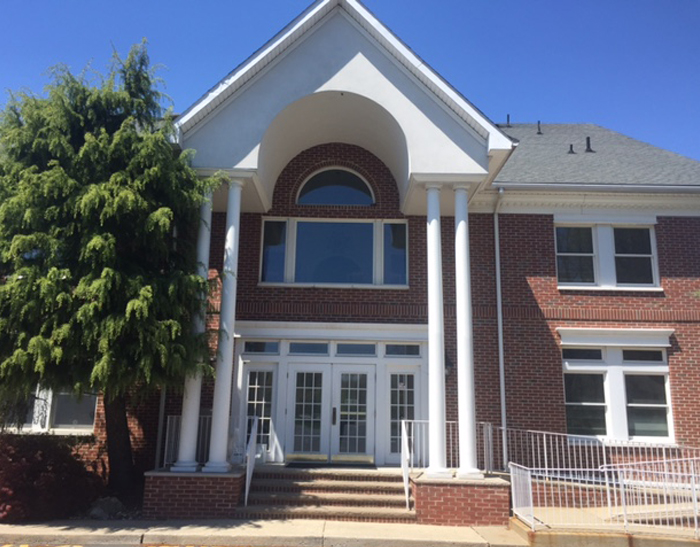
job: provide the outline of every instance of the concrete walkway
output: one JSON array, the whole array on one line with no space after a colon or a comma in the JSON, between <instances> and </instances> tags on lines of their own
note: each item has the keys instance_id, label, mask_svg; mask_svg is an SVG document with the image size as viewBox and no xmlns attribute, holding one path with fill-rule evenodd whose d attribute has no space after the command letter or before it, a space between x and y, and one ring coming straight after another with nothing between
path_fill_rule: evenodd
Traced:
<instances>
[{"instance_id":1,"label":"concrete walkway","mask_svg":"<svg viewBox=\"0 0 700 547\"><path fill-rule=\"evenodd\" d=\"M346 522L315 520L253 521L213 520L202 521L60 521L39 525L0 525L0 545L110 545L124 547L143 545L193 545L283 547L523 547L528 543L514 532L503 527L455 527L406 524Z\"/></svg>"}]
</instances>

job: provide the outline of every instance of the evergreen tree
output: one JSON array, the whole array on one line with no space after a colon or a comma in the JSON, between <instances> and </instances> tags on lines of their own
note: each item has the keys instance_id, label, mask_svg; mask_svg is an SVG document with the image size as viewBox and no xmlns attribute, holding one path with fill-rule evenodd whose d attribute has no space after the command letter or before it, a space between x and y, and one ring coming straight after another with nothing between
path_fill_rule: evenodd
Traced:
<instances>
[{"instance_id":1,"label":"evergreen tree","mask_svg":"<svg viewBox=\"0 0 700 547\"><path fill-rule=\"evenodd\" d=\"M0 385L14 394L30 395L38 384L55 389L71 389L77 394L96 391L104 394L111 485L117 489L129 488L133 481L133 465L126 418L127 397L181 381L202 362L207 343L192 333L192 318L202 310L207 284L196 275L195 247L199 206L218 180L200 180L189 164L189 153L179 153L172 143L173 119L162 111L161 98L144 43L133 47L125 60L116 58L107 77L94 82L63 67L53 69L49 86L42 97L26 92L12 94L0 118Z\"/></svg>"}]
</instances>

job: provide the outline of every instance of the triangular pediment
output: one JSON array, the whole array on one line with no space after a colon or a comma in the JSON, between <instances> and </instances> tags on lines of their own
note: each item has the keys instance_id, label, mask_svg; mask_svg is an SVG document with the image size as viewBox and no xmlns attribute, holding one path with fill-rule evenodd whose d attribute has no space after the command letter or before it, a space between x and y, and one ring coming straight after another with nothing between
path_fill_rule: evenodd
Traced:
<instances>
[{"instance_id":1,"label":"triangular pediment","mask_svg":"<svg viewBox=\"0 0 700 547\"><path fill-rule=\"evenodd\" d=\"M493 172L494 156L499 164L512 148L512 142L491 122L428 67L357 1L351 0L324 0L315 3L280 33L224 79L178 119L181 146L197 150L194 166L203 170L225 169L248 174L254 183L255 196L249 192L243 206L250 210L264 210L268 208L277 177L286 164L300 151L325 142L344 142L364 147L379 157L394 174L405 211L422 207L412 198L414 186L423 181L482 184Z\"/></svg>"}]
</instances>

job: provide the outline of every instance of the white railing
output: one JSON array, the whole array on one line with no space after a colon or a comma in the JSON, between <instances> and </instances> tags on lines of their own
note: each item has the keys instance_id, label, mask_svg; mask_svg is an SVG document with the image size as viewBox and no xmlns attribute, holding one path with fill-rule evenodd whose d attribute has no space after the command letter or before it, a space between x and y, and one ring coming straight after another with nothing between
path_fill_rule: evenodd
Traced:
<instances>
[{"instance_id":1,"label":"white railing","mask_svg":"<svg viewBox=\"0 0 700 547\"><path fill-rule=\"evenodd\" d=\"M181 419L181 415L168 415L166 422L165 447L163 458L163 466L165 467L173 464L177 461L180 433ZM198 463L202 465L207 462L209 449L211 430L211 416L199 416L199 422L197 440L196 458Z\"/></svg>"},{"instance_id":2,"label":"white railing","mask_svg":"<svg viewBox=\"0 0 700 547\"><path fill-rule=\"evenodd\" d=\"M406 510L410 509L410 483L409 479L410 473L410 454L408 430L406 420L401 420L401 466L406 506Z\"/></svg>"},{"instance_id":3,"label":"white railing","mask_svg":"<svg viewBox=\"0 0 700 547\"><path fill-rule=\"evenodd\" d=\"M429 422L426 420L403 420L402 422L406 427L406 434L408 446L407 449L409 453L408 466L411 471L417 468L424 468L428 466L429 446ZM453 421L446 421L446 466L449 468L455 468L459 466L459 452L457 432L457 422Z\"/></svg>"},{"instance_id":4,"label":"white railing","mask_svg":"<svg viewBox=\"0 0 700 547\"><path fill-rule=\"evenodd\" d=\"M244 505L248 506L248 497L256 461L257 451L257 437L259 420L257 416L252 418L252 426L251 428L246 451L246 481L245 488Z\"/></svg>"},{"instance_id":5,"label":"white railing","mask_svg":"<svg viewBox=\"0 0 700 547\"><path fill-rule=\"evenodd\" d=\"M653 533L700 538L698 523L698 486L700 482L700 458L672 460L642 461L603 466L597 469L567 468L532 468L510 463L513 513L533 530L555 528L628 533Z\"/></svg>"},{"instance_id":6,"label":"white railing","mask_svg":"<svg viewBox=\"0 0 700 547\"><path fill-rule=\"evenodd\" d=\"M480 458L479 467L488 473L496 471L507 471L509 461L529 468L550 469L595 469L607 465L616 465L632 462L658 460L681 459L700 457L700 449L667 444L626 441L616 441L587 437L538 431L501 428L488 423L480 423L481 435L476 439L480 447L479 454Z\"/></svg>"}]
</instances>

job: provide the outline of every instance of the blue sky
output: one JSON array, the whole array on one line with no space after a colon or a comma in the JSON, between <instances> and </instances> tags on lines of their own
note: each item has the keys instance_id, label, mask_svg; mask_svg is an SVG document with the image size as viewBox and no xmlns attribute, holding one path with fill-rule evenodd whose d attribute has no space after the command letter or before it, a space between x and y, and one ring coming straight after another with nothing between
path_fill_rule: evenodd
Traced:
<instances>
[{"instance_id":1,"label":"blue sky","mask_svg":"<svg viewBox=\"0 0 700 547\"><path fill-rule=\"evenodd\" d=\"M574 123L597 123L640 140L700 160L700 139L696 133L700 119L700 0L364 0L366 6L423 59L495 122L504 122L509 113L513 122ZM152 62L166 67L161 72L177 113L184 110L308 6L309 0L208 1L96 0L0 0L0 102L5 103L7 91L25 88L39 92L47 82L46 68L61 62L78 72L89 63L104 73L114 48L124 56L131 45L147 37Z\"/></svg>"}]
</instances>

